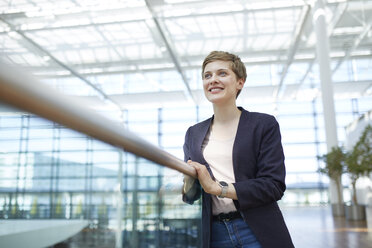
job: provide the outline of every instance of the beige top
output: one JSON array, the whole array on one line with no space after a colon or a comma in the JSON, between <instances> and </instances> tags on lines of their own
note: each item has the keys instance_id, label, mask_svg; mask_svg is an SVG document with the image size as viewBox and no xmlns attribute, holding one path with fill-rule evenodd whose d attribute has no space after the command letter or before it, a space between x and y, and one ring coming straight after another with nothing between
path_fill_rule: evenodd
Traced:
<instances>
[{"instance_id":1,"label":"beige top","mask_svg":"<svg viewBox=\"0 0 372 248\"><path fill-rule=\"evenodd\" d=\"M216 180L220 181L224 181L228 183L234 183L235 179L233 167L232 154L235 137L227 139L218 139L213 137L213 130L206 137L202 146L203 151L203 155L210 167ZM233 211L237 211L232 199L228 198L219 198L212 194L212 212L214 216L220 213L227 213Z\"/></svg>"}]
</instances>

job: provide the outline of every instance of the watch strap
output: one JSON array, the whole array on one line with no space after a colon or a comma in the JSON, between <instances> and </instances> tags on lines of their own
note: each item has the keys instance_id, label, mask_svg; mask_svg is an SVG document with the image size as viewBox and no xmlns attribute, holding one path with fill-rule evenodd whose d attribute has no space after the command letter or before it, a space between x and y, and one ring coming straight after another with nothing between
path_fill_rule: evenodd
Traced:
<instances>
[{"instance_id":1,"label":"watch strap","mask_svg":"<svg viewBox=\"0 0 372 248\"><path fill-rule=\"evenodd\" d=\"M228 184L226 182L222 181L218 181L218 183L221 188L221 194L217 197L222 198L226 197L228 189Z\"/></svg>"}]
</instances>

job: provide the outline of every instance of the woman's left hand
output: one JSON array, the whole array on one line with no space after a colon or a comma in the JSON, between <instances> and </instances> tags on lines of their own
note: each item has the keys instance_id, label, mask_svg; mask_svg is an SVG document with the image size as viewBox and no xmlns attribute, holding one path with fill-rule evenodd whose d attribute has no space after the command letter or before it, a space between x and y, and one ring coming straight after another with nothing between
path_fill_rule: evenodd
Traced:
<instances>
[{"instance_id":1,"label":"woman's left hand","mask_svg":"<svg viewBox=\"0 0 372 248\"><path fill-rule=\"evenodd\" d=\"M206 167L206 166L203 165L197 162L191 161L193 160L188 160L187 163L193 167L194 167L197 173L197 176L200 183L205 192L211 194L216 195L220 195L221 191L221 187L219 186L217 182L212 179Z\"/></svg>"}]
</instances>

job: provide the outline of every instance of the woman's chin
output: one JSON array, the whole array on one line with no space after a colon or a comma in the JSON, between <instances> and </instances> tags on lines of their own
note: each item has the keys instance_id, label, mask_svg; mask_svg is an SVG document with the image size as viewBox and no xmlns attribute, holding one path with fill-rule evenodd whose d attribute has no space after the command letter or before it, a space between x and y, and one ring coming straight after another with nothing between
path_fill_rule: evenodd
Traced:
<instances>
[{"instance_id":1,"label":"woman's chin","mask_svg":"<svg viewBox=\"0 0 372 248\"><path fill-rule=\"evenodd\" d=\"M209 102L210 102L215 105L219 105L224 104L229 101L226 101L228 100L222 97L209 97L211 98L207 98Z\"/></svg>"},{"instance_id":2,"label":"woman's chin","mask_svg":"<svg viewBox=\"0 0 372 248\"><path fill-rule=\"evenodd\" d=\"M234 95L220 94L207 94L206 97L208 101L214 104L224 104L230 102L234 102L236 98Z\"/></svg>"}]
</instances>

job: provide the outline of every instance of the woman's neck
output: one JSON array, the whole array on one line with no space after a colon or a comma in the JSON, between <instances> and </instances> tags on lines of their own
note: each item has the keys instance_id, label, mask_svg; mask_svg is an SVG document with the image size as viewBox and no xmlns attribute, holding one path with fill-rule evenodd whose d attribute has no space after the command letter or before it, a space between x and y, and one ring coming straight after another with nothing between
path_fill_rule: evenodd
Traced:
<instances>
[{"instance_id":1,"label":"woman's neck","mask_svg":"<svg viewBox=\"0 0 372 248\"><path fill-rule=\"evenodd\" d=\"M224 123L229 122L234 120L239 119L241 112L237 107L236 104L232 104L228 105L223 105L221 106L217 105L213 105L214 115L214 122L221 123L221 124Z\"/></svg>"}]
</instances>

